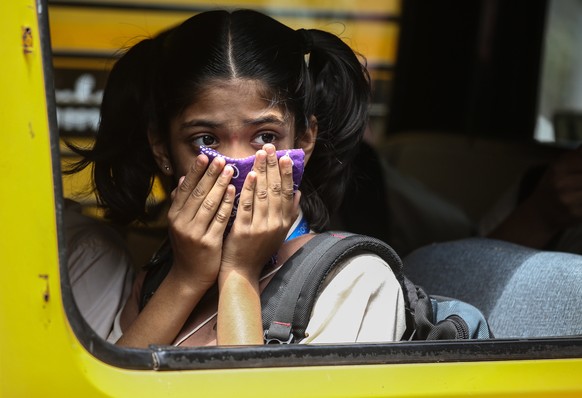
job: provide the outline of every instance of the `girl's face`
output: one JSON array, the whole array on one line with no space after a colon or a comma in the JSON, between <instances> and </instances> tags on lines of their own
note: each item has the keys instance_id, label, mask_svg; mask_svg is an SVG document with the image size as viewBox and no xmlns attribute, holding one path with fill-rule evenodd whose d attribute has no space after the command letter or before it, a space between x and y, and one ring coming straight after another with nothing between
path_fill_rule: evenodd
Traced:
<instances>
[{"instance_id":1,"label":"girl's face","mask_svg":"<svg viewBox=\"0 0 582 398\"><path fill-rule=\"evenodd\" d=\"M312 116L311 126L297 143L295 139L294 120L282 107L272 103L260 94L265 91L257 81L241 79L233 79L225 81L213 83L201 92L197 100L171 121L169 143L150 137L152 148L160 169L167 175L173 175L176 180L186 174L198 154L201 144L215 149L225 156L233 158L241 158L253 155L267 143L273 143L277 149L289 149L299 147L304 149L306 163L313 149L317 130L315 119Z\"/></svg>"}]
</instances>

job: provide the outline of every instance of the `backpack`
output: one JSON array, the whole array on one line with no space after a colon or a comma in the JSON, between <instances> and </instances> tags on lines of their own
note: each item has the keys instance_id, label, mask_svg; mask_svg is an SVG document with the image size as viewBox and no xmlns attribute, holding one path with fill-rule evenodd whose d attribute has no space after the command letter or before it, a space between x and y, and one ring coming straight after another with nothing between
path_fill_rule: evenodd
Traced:
<instances>
[{"instance_id":1,"label":"backpack","mask_svg":"<svg viewBox=\"0 0 582 398\"><path fill-rule=\"evenodd\" d=\"M371 253L379 256L390 266L402 288L404 296L407 328L402 340L486 339L493 337L486 319L477 308L460 300L439 296L430 296L419 286L414 285L403 273L403 264L401 259L389 245L378 239L366 236L344 232L325 232L316 235L293 254L277 272L261 294L261 299L264 339L266 344L287 344L300 342L305 336L305 332L311 316L311 312L323 282L331 270L347 258L364 253ZM170 245L166 241L147 266L147 273L142 286L139 303L140 311L144 307L171 268L172 258Z\"/></svg>"},{"instance_id":2,"label":"backpack","mask_svg":"<svg viewBox=\"0 0 582 398\"><path fill-rule=\"evenodd\" d=\"M325 232L315 236L286 261L263 291L261 297L264 336L266 344L287 344L300 342L304 337L314 303L325 278L334 267L350 257L364 253L371 253L379 256L389 265L402 286L405 303L407 329L402 340L484 339L493 337L485 317L477 308L460 300L439 296L430 296L419 286L414 285L403 273L403 264L400 258L392 248L382 241L371 237L343 232Z\"/></svg>"}]
</instances>

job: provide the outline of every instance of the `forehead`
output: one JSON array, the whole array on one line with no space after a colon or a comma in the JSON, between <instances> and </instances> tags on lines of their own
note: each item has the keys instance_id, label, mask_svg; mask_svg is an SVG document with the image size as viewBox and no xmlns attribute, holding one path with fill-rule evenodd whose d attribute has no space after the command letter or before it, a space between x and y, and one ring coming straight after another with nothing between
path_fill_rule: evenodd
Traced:
<instances>
[{"instance_id":1,"label":"forehead","mask_svg":"<svg viewBox=\"0 0 582 398\"><path fill-rule=\"evenodd\" d=\"M286 108L264 84L256 80L240 79L229 79L227 80L214 80L205 85L198 93L196 100L185 109L182 116L186 118L195 116L205 118L219 119L258 118L263 117L267 114L274 115L287 122L291 120Z\"/></svg>"}]
</instances>

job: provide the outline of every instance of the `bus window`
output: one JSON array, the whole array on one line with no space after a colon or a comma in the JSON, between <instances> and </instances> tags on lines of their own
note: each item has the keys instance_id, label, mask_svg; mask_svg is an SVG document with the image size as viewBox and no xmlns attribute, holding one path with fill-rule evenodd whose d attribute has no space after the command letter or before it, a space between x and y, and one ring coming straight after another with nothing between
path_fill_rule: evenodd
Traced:
<instances>
[{"instance_id":1,"label":"bus window","mask_svg":"<svg viewBox=\"0 0 582 398\"><path fill-rule=\"evenodd\" d=\"M66 147L67 141L81 147L92 145L99 119L99 107L108 73L120 52L141 38L150 36L194 13L214 8L214 3L175 1L170 5L164 2L101 2L96 0L88 2L52 1L49 8L55 81L56 113L58 120L62 166L64 170L78 157ZM68 305L69 319L82 344L99 359L116 366L133 369L175 370L312 366L325 365L369 365L413 363L501 361L511 359L530 359L575 358L580 355L580 338L521 341L410 342L394 344L336 345L332 346L226 347L182 348L158 346L145 350L118 348L97 337L81 319L75 306ZM401 9L407 8L397 0L340 2L334 4L311 2L300 4L293 2L245 2L235 5L259 9L295 27L314 27L338 33L352 46L366 57L374 88L369 140L381 147L389 142L384 132L415 129L417 120L414 113L420 108L413 100L432 98L430 105L438 104L437 94L420 84L415 99L405 95L405 86L395 85L396 98L391 95L397 54L406 55L406 49L398 51L397 46L402 22ZM122 231L136 267L146 263L166 234L163 218L146 225L131 225ZM91 177L88 169L83 173L63 176L64 197L80 202L84 214L105 222L95 197L91 193ZM153 190L151 206L162 206L166 198L158 181ZM437 70L446 71L453 63L453 57L437 59L441 64ZM71 292L64 287L64 300L72 300ZM471 8L475 18L480 9ZM439 15L446 15L448 11L442 8ZM474 50L466 43L468 53ZM411 107L402 111L403 104Z\"/></svg>"},{"instance_id":2,"label":"bus window","mask_svg":"<svg viewBox=\"0 0 582 398\"><path fill-rule=\"evenodd\" d=\"M64 31L51 27L56 57L51 59L47 0L13 0L0 2L1 71L0 90L0 169L3 177L0 192L1 251L2 255L0 302L0 396L19 397L55 396L120 397L246 397L280 396L285 397L464 397L581 396L582 386L576 375L582 373L582 340L581 335L553 337L521 337L468 341L407 341L367 344L231 346L184 348L153 345L144 349L124 348L108 343L85 321L75 300L69 273L63 211L66 200L75 199L93 219L105 224L94 198L80 194L90 182L89 174L63 177L61 172L74 157L64 143L65 139L79 145L92 145L95 110L114 52L138 34L153 32L207 6L194 7L188 0L158 2L151 0L117 2L55 0L50 2L51 22L72 28ZM333 21L344 20L348 38L356 15L363 16L368 23L393 26L382 34L404 32L407 5L433 7L433 2L408 0L396 8L384 8L397 3L373 1L312 3L273 6L272 12L306 26L311 22L335 29ZM464 140L433 131L383 137L386 151L394 150L409 167L419 160L428 160L431 171L438 172L442 163L456 162L454 170L475 176L474 161L497 145L463 136ZM524 275L543 284L532 299L509 307L508 315L546 307L553 318L542 316L536 320L570 324L579 319L580 282L572 287L568 318L559 313L550 294L561 279L546 284L543 273L532 272ZM391 61L386 63L385 82L375 86L388 88L399 78L389 71ZM157 225L150 225L151 230L140 230L142 243L147 232L152 242L159 239ZM518 296L527 284L508 271L498 279L518 281ZM469 180L461 182L456 174L453 181L460 191L472 191ZM89 30L90 45L84 42L74 49L82 31ZM107 33L112 29L129 30L112 41ZM492 185L490 180L477 178L481 193ZM438 19L443 27L458 21L457 14L451 13L452 20ZM573 270L559 268L561 278L577 282L567 274ZM361 50L375 41L366 37L379 26L366 33ZM299 21L308 9L317 20ZM58 130L56 98L59 102L61 126L66 132ZM507 153L512 157L520 154L519 146L511 146ZM476 279L480 287L499 281ZM375 97L381 108L387 105L377 92ZM383 63L369 54L371 65ZM419 150L410 144L420 142L427 144ZM137 231L121 231L126 239ZM459 0L453 5L461 7L469 2ZM258 2L246 6L269 8ZM447 274L452 278L467 270ZM510 4L492 0L488 4ZM429 179L447 185L436 177ZM533 0L523 1L529 8ZM377 111L380 121L384 111ZM382 96L391 96L389 89Z\"/></svg>"}]
</instances>

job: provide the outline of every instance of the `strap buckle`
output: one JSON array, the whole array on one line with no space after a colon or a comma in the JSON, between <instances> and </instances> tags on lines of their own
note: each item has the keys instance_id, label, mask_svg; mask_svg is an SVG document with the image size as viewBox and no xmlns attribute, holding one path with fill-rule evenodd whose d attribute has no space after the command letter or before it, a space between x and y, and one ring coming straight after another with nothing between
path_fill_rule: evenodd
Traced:
<instances>
[{"instance_id":1,"label":"strap buckle","mask_svg":"<svg viewBox=\"0 0 582 398\"><path fill-rule=\"evenodd\" d=\"M264 344L292 344L294 341L294 336L292 332L292 324L288 323L273 321L268 329L264 330Z\"/></svg>"}]
</instances>

